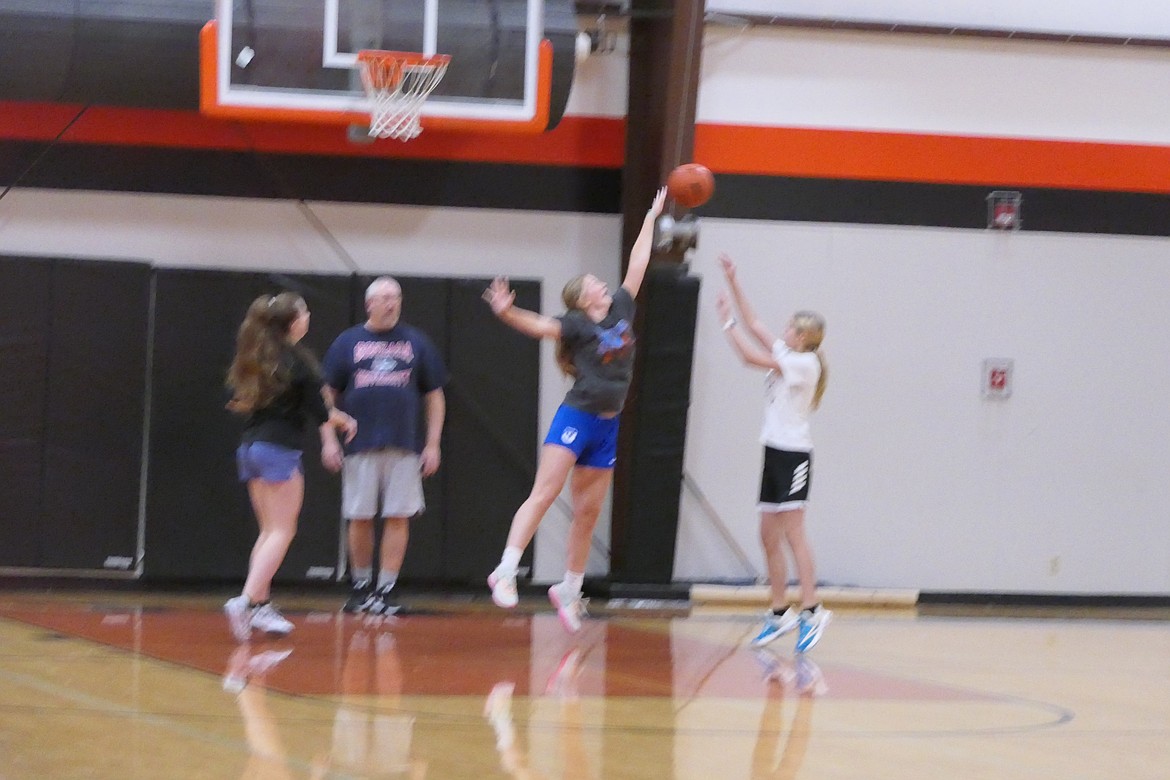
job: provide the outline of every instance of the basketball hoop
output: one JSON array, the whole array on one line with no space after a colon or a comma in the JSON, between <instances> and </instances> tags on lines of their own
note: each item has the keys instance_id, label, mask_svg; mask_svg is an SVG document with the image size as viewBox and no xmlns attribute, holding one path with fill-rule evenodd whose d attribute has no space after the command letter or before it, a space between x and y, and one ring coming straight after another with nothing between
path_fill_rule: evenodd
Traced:
<instances>
[{"instance_id":1,"label":"basketball hoop","mask_svg":"<svg viewBox=\"0 0 1170 780\"><path fill-rule=\"evenodd\" d=\"M370 136L408 141L421 134L420 115L424 102L445 75L451 56L375 50L364 50L358 53L357 59L364 88L371 103Z\"/></svg>"}]
</instances>

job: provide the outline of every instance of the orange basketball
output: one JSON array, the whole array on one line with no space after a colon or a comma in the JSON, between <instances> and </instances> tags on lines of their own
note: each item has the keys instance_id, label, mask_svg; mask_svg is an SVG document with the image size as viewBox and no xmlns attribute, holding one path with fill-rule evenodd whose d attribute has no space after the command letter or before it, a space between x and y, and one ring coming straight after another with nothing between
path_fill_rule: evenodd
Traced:
<instances>
[{"instance_id":1,"label":"orange basketball","mask_svg":"<svg viewBox=\"0 0 1170 780\"><path fill-rule=\"evenodd\" d=\"M669 197L685 208L695 208L707 202L713 195L715 186L713 175L709 169L699 163L688 163L679 166L670 173L667 179L667 190Z\"/></svg>"}]
</instances>

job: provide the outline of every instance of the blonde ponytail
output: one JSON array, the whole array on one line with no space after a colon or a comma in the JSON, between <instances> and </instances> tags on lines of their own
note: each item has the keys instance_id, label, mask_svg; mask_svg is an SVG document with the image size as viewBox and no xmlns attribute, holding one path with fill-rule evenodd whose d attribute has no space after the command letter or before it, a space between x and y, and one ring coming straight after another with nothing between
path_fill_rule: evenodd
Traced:
<instances>
[{"instance_id":1,"label":"blonde ponytail","mask_svg":"<svg viewBox=\"0 0 1170 780\"><path fill-rule=\"evenodd\" d=\"M821 351L820 346L824 338L826 325L824 317L817 312L804 310L796 312L792 318L792 327L803 339L804 351L812 351L816 356L821 368L811 405L812 410L818 409L827 386L828 368L827 361Z\"/></svg>"},{"instance_id":2,"label":"blonde ponytail","mask_svg":"<svg viewBox=\"0 0 1170 780\"><path fill-rule=\"evenodd\" d=\"M580 300L584 287L585 275L578 275L569 280L562 289L562 300L567 310L580 310ZM572 350L559 338L556 343L555 356L558 366L564 375L575 379L577 375L577 370L572 360Z\"/></svg>"},{"instance_id":3,"label":"blonde ponytail","mask_svg":"<svg viewBox=\"0 0 1170 780\"><path fill-rule=\"evenodd\" d=\"M813 350L820 364L820 371L811 405L812 410L818 410L827 385L827 379L829 371L827 361L820 349Z\"/></svg>"}]
</instances>

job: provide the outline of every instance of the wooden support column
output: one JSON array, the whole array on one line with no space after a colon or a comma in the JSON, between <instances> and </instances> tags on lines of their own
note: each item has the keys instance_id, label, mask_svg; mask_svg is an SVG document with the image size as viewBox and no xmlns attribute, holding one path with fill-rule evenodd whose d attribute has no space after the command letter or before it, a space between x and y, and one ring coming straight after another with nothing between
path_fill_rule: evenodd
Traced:
<instances>
[{"instance_id":1,"label":"wooden support column","mask_svg":"<svg viewBox=\"0 0 1170 780\"><path fill-rule=\"evenodd\" d=\"M638 338L633 382L622 417L615 477L611 537L611 583L668 583L672 576L680 492L698 280L686 278L683 253L656 254L638 299L636 327ZM675 166L692 160L705 5L705 0L631 0L629 28L630 44L626 151L622 195L623 228L622 239L623 269L655 192ZM682 388L676 386L681 369L685 374Z\"/></svg>"}]
</instances>

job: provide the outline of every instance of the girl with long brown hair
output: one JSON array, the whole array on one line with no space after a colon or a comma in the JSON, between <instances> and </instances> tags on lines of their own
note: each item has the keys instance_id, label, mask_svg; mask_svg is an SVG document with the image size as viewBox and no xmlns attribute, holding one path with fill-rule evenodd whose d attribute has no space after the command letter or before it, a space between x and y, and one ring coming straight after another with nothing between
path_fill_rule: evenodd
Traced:
<instances>
[{"instance_id":1,"label":"girl with long brown hair","mask_svg":"<svg viewBox=\"0 0 1170 780\"><path fill-rule=\"evenodd\" d=\"M303 499L304 482L301 462L303 439L311 425L319 430L323 449L339 446L335 436L326 435L332 426L344 430L350 439L357 430L353 418L327 405L322 392L322 381L316 359L299 343L309 329L310 312L302 296L287 292L273 296L265 295L253 300L237 333L236 352L225 382L233 394L227 408L247 418L236 457L239 477L246 485L260 531L250 556L248 575L241 594L223 605L233 634L238 641L247 641L253 630L280 635L288 634L294 627L270 602L271 580L282 562L295 533Z\"/></svg>"}]
</instances>

